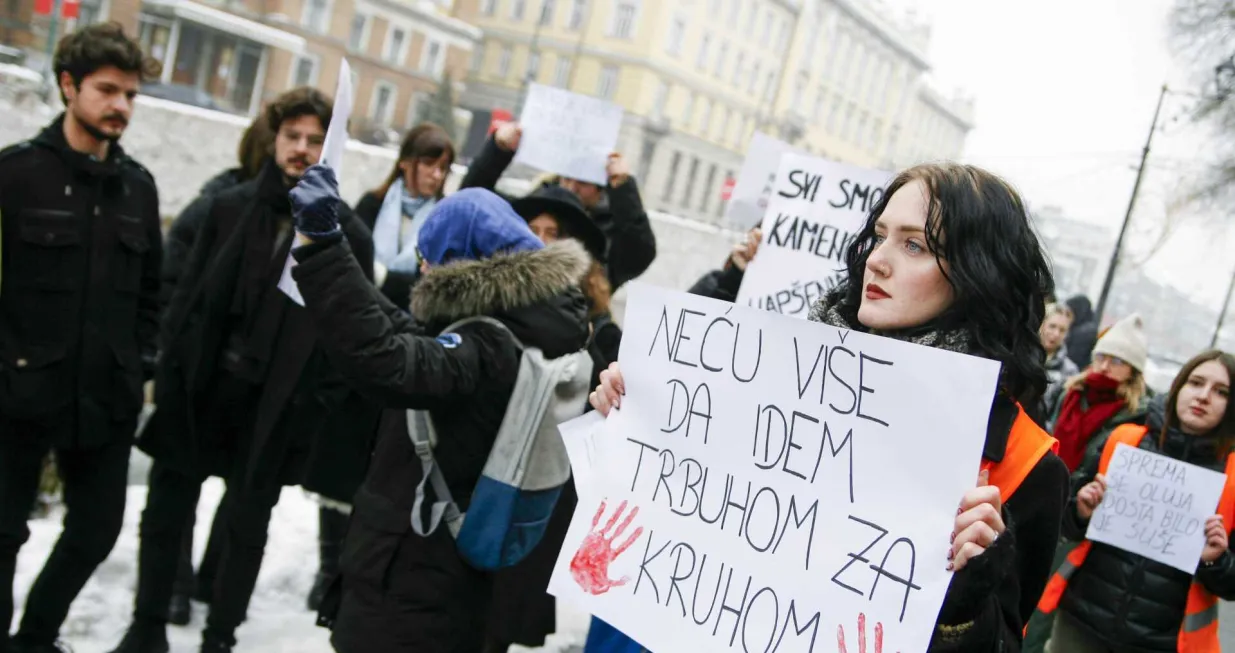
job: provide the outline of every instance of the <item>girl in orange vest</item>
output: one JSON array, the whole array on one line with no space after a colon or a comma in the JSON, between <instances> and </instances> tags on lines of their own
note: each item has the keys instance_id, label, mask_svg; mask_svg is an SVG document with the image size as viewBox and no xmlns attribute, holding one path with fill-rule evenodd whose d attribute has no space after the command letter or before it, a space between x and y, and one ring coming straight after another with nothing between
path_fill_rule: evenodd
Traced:
<instances>
[{"instance_id":1,"label":"girl in orange vest","mask_svg":"<svg viewBox=\"0 0 1235 653\"><path fill-rule=\"evenodd\" d=\"M974 166L947 163L916 166L897 175L846 252L848 279L813 307L809 319L841 328L869 332L917 344L999 360L1003 368L990 416L978 486L960 496L948 568L955 571L929 649L930 653L960 652L973 653L1019 650L1023 627L1047 581L1068 491L1067 468L1051 450L1055 444L1020 408L1036 400L1045 388L1044 353L1038 333L1053 280L1020 198L1005 181ZM590 398L602 415L619 406L625 387L616 363L601 374L601 384Z\"/></svg>"},{"instance_id":2,"label":"girl in orange vest","mask_svg":"<svg viewBox=\"0 0 1235 653\"><path fill-rule=\"evenodd\" d=\"M1082 541L1090 518L1105 494L1107 480L1101 471L1118 441L1229 474L1220 509L1205 522L1206 544L1194 575L1105 544L1086 541L1072 551L1042 597L1040 609L1055 616L1048 653L1207 653L1220 651L1217 635L1217 598L1235 599L1235 559L1228 550L1229 534L1235 516L1221 514L1235 508L1235 468L1228 467L1235 434L1235 411L1228 408L1230 385L1235 373L1235 357L1216 350L1203 353L1189 361L1176 377L1167 396L1151 402L1145 423L1122 426L1109 435L1109 441L1092 443L1084 463L1073 478L1073 487L1081 488L1069 503L1064 519L1065 537Z\"/></svg>"}]
</instances>

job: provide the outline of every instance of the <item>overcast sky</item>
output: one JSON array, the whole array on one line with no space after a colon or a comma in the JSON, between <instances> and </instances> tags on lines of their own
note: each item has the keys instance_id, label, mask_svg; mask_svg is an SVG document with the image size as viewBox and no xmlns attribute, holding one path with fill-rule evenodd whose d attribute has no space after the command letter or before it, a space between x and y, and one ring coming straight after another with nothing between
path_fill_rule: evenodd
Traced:
<instances>
[{"instance_id":1,"label":"overcast sky","mask_svg":"<svg viewBox=\"0 0 1235 653\"><path fill-rule=\"evenodd\" d=\"M976 126L968 138L964 159L1002 174L1021 190L1032 205L1059 205L1067 215L1108 227L1114 236L1126 209L1140 155L1163 81L1183 91L1198 91L1182 65L1171 57L1166 38L1170 0L887 0L899 8L914 7L934 24L930 55L936 85L946 90L958 85L976 98ZM1174 213L1183 223L1152 258L1147 259L1171 200L1195 168L1195 159L1205 143L1200 131L1179 118L1188 110L1189 97L1169 96L1163 110L1164 129L1156 134L1134 221L1129 256L1145 263L1152 273L1217 308L1230 278L1234 238L1211 217Z\"/></svg>"}]
</instances>

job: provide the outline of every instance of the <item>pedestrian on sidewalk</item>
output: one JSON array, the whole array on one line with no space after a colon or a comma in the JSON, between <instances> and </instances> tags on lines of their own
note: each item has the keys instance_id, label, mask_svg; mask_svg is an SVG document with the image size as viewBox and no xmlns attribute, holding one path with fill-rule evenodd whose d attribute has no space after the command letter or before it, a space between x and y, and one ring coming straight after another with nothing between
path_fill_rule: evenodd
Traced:
<instances>
[{"instance_id":1,"label":"pedestrian on sidewalk","mask_svg":"<svg viewBox=\"0 0 1235 653\"><path fill-rule=\"evenodd\" d=\"M0 653L53 653L61 650L55 642L71 604L96 568L109 555L123 524L129 455L144 397L143 384L154 364L159 307L159 274L162 255L158 195L152 174L125 154L118 142L132 118L140 82L158 77L158 64L143 54L140 45L114 23L89 26L67 36L58 44L52 65L65 110L35 138L0 151L0 208L3 248L0 300L0 544ZM45 455L53 449L63 481L66 509L63 532L30 590L18 633L9 641L16 556L30 534L26 523L37 493Z\"/></svg>"},{"instance_id":2,"label":"pedestrian on sidewalk","mask_svg":"<svg viewBox=\"0 0 1235 653\"><path fill-rule=\"evenodd\" d=\"M168 611L187 520L197 504L202 482L209 476L222 476L227 482L226 536L201 649L202 653L227 653L235 644L235 630L244 619L261 564L272 510L283 486L299 484L327 419L350 389L327 362L307 312L277 287L295 239L288 191L319 157L333 108L330 99L315 89L298 87L268 104L266 114L274 139L273 153L256 179L209 198L210 208L163 322L161 355L156 380L156 409L138 445L154 458L142 520L138 583L133 622L115 653L166 653ZM343 207L339 220L364 270L372 271L372 244L368 231Z\"/></svg>"},{"instance_id":3,"label":"pedestrian on sidewalk","mask_svg":"<svg viewBox=\"0 0 1235 653\"><path fill-rule=\"evenodd\" d=\"M504 417L521 367L521 345L538 348L548 360L577 353L585 346L588 334L586 303L577 285L589 266L586 251L574 240L543 245L505 200L482 188L462 190L439 202L418 233L422 275L413 292L411 307L416 323L379 293L364 291L365 279L333 221L333 207L339 203L335 181L327 168L310 172L294 194L304 193L296 227L311 243L297 249L296 277L318 330L330 334L330 357L364 393L381 401L384 408L372 462L362 488L357 492L341 560L341 599L336 610L322 612L323 623L333 628L332 644L339 653L476 653L483 650L494 574L476 569L463 558L449 529L439 528L422 538L412 528L413 503L425 472L408 433L408 409L426 410L439 436L433 451L451 495L465 514ZM502 327L484 321L470 322L445 335L442 330L460 320L482 316L499 321Z\"/></svg>"},{"instance_id":4,"label":"pedestrian on sidewalk","mask_svg":"<svg viewBox=\"0 0 1235 653\"><path fill-rule=\"evenodd\" d=\"M1231 382L1235 377L1235 357L1213 349L1188 360L1174 380L1168 395L1156 399L1142 419L1119 427L1092 446L1084 462L1073 476L1074 493L1064 514L1064 535L1080 544L1068 554L1067 562L1054 576L1039 602L1039 610L1053 620L1047 651L1051 653L1204 653L1221 651L1218 633L1218 599L1235 600L1235 558L1229 550L1230 532L1235 523L1235 459L1235 412L1229 403ZM1119 442L1228 474L1218 510L1203 525L1206 542L1194 573L1188 573L1122 549L1084 539L1090 519L1107 491L1106 465Z\"/></svg>"}]
</instances>

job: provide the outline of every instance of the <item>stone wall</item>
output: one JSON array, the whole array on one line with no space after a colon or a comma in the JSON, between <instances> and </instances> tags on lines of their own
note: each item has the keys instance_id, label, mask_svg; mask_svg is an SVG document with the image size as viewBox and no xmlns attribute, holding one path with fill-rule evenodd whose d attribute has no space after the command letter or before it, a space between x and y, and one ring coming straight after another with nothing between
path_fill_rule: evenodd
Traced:
<instances>
[{"instance_id":1,"label":"stone wall","mask_svg":"<svg viewBox=\"0 0 1235 653\"><path fill-rule=\"evenodd\" d=\"M166 220L172 218L196 196L202 184L220 171L236 165L236 147L247 122L244 118L140 96L133 120L122 141L124 149L153 173L159 188L161 209ZM652 218L658 241L658 258L641 280L671 288L686 289L703 273L720 265L732 245L741 235L702 223L654 212ZM377 184L389 173L395 158L394 151L351 141L345 155L341 189L345 200L355 202L365 190ZM57 110L28 100L16 103L0 99L0 114L8 117L0 123L0 144L5 145L32 137L56 115ZM620 318L625 299L620 292L614 303L615 314ZM451 180L456 184L462 169L457 169Z\"/></svg>"}]
</instances>

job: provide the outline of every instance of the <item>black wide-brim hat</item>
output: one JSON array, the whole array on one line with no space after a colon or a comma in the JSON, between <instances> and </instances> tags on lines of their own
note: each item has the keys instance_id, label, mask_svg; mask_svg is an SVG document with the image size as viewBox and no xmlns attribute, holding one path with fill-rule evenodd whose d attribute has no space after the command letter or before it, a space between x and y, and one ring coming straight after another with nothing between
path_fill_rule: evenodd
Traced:
<instances>
[{"instance_id":1,"label":"black wide-brim hat","mask_svg":"<svg viewBox=\"0 0 1235 653\"><path fill-rule=\"evenodd\" d=\"M557 220L563 236L579 240L588 252L596 261L604 263L606 258L607 239L603 232L590 217L578 197L567 189L554 185L545 185L527 196L512 202L513 210L528 222L543 214L549 214Z\"/></svg>"}]
</instances>

